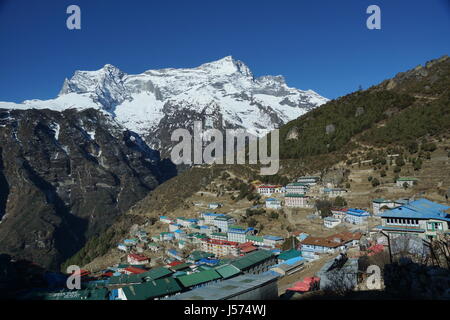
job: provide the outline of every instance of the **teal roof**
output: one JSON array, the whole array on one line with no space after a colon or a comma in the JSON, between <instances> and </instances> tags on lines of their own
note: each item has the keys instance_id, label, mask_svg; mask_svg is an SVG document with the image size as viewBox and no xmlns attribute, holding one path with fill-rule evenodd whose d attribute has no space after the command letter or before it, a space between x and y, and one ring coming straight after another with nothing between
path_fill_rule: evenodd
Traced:
<instances>
[{"instance_id":1,"label":"teal roof","mask_svg":"<svg viewBox=\"0 0 450 320\"><path fill-rule=\"evenodd\" d=\"M168 295L174 294L181 291L182 289L181 287L174 278L169 277L166 278L148 282L142 284L123 287L122 289L124 293L128 300L145 300L152 299Z\"/></svg>"},{"instance_id":2,"label":"teal roof","mask_svg":"<svg viewBox=\"0 0 450 320\"><path fill-rule=\"evenodd\" d=\"M129 284L134 284L143 282L143 278L144 278L143 273L141 274L134 274L126 275L128 274L123 274L119 276L113 276L109 278L109 283L110 285Z\"/></svg>"},{"instance_id":3,"label":"teal roof","mask_svg":"<svg viewBox=\"0 0 450 320\"><path fill-rule=\"evenodd\" d=\"M261 236L248 235L247 234L246 239L250 241L261 242L261 243L264 242L264 238Z\"/></svg>"},{"instance_id":4,"label":"teal roof","mask_svg":"<svg viewBox=\"0 0 450 320\"><path fill-rule=\"evenodd\" d=\"M226 264L216 267L215 269L221 276L224 279L226 279L236 275L240 273L241 271L236 267L230 264Z\"/></svg>"},{"instance_id":5,"label":"teal roof","mask_svg":"<svg viewBox=\"0 0 450 320\"><path fill-rule=\"evenodd\" d=\"M159 268L154 268L144 273L140 274L142 276L147 277L153 280L156 280L170 275L173 273L170 269L163 267L157 267Z\"/></svg>"},{"instance_id":6,"label":"teal roof","mask_svg":"<svg viewBox=\"0 0 450 320\"><path fill-rule=\"evenodd\" d=\"M180 264L170 267L173 271L179 271L187 269L192 265L187 263L183 263L181 264Z\"/></svg>"},{"instance_id":7,"label":"teal roof","mask_svg":"<svg viewBox=\"0 0 450 320\"><path fill-rule=\"evenodd\" d=\"M189 256L189 259L196 261L201 259L204 258L208 258L214 256L214 254L202 251L196 250L197 251L193 251Z\"/></svg>"},{"instance_id":8,"label":"teal roof","mask_svg":"<svg viewBox=\"0 0 450 320\"><path fill-rule=\"evenodd\" d=\"M286 197L293 197L302 198L307 197L303 194L291 193L289 193L284 196Z\"/></svg>"},{"instance_id":9,"label":"teal roof","mask_svg":"<svg viewBox=\"0 0 450 320\"><path fill-rule=\"evenodd\" d=\"M247 269L248 268L252 266L265 260L273 255L270 251L264 250L258 250L250 253L231 262L231 264L241 270Z\"/></svg>"},{"instance_id":10,"label":"teal roof","mask_svg":"<svg viewBox=\"0 0 450 320\"><path fill-rule=\"evenodd\" d=\"M282 252L278 255L278 259L283 260L287 260L301 256L301 251L295 250L296 249L292 249L290 250L284 251Z\"/></svg>"},{"instance_id":11,"label":"teal roof","mask_svg":"<svg viewBox=\"0 0 450 320\"><path fill-rule=\"evenodd\" d=\"M185 288L187 288L198 285L204 283L216 280L221 278L221 275L217 272L215 270L211 269L212 270L206 270L198 272L183 276L178 277L178 279Z\"/></svg>"}]
</instances>

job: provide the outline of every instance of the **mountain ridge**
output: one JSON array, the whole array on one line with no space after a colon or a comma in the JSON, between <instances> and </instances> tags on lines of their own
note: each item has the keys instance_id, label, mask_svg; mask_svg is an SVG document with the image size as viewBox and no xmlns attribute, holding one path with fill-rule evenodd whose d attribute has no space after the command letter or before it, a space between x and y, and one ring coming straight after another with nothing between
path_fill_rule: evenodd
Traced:
<instances>
[{"instance_id":1,"label":"mountain ridge","mask_svg":"<svg viewBox=\"0 0 450 320\"><path fill-rule=\"evenodd\" d=\"M281 75L255 77L249 68L242 62L229 56L216 61L206 63L194 68L167 68L154 70L150 69L139 74L127 74L109 63L95 71L76 71L70 79L66 78L57 97L49 100L26 100L20 104L0 102L0 108L11 109L41 109L46 108L59 111L74 108L80 110L94 108L113 116L115 120L128 129L142 135L148 144L166 155L171 143L166 137L161 137L160 133L168 130L167 123L170 119L171 127L190 129L193 120L202 120L205 128L214 127L219 129L230 128L242 128L252 135L261 136L329 100L310 90L304 91L288 86ZM168 112L175 109L181 113L182 117Z\"/></svg>"}]
</instances>

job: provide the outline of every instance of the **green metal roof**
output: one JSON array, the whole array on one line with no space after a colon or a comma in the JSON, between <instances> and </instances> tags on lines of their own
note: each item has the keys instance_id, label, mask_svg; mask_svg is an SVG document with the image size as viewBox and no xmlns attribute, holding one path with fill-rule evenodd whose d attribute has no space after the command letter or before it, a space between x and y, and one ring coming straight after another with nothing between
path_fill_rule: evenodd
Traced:
<instances>
[{"instance_id":1,"label":"green metal roof","mask_svg":"<svg viewBox=\"0 0 450 320\"><path fill-rule=\"evenodd\" d=\"M266 250L258 250L250 253L231 262L231 264L241 270L247 269L253 265L265 260L273 255L270 251Z\"/></svg>"},{"instance_id":2,"label":"green metal roof","mask_svg":"<svg viewBox=\"0 0 450 320\"><path fill-rule=\"evenodd\" d=\"M126 275L128 274L123 274L119 276L113 276L109 278L109 282L107 282L111 285L126 284L132 284L139 283L143 282L143 276L142 276L144 273L140 274L134 274Z\"/></svg>"},{"instance_id":3,"label":"green metal roof","mask_svg":"<svg viewBox=\"0 0 450 320\"><path fill-rule=\"evenodd\" d=\"M283 260L287 260L301 256L301 252L294 249L289 250L281 252L278 256L278 259Z\"/></svg>"},{"instance_id":4,"label":"green metal roof","mask_svg":"<svg viewBox=\"0 0 450 320\"><path fill-rule=\"evenodd\" d=\"M149 278L153 280L155 280L171 275L173 272L167 268L165 267L157 267L159 268L154 268L144 273L140 274L142 276L146 278L148 277Z\"/></svg>"},{"instance_id":5,"label":"green metal roof","mask_svg":"<svg viewBox=\"0 0 450 320\"><path fill-rule=\"evenodd\" d=\"M148 282L142 284L124 287L122 289L124 293L128 300L144 300L153 299L159 297L176 293L182 290L181 286L177 282L174 278L168 277L170 278L166 278Z\"/></svg>"},{"instance_id":6,"label":"green metal roof","mask_svg":"<svg viewBox=\"0 0 450 320\"><path fill-rule=\"evenodd\" d=\"M206 270L190 274L190 275L181 276L177 278L182 284L185 288L187 288L204 283L219 279L221 278L221 275L217 272L215 270L211 269L212 270Z\"/></svg>"},{"instance_id":7,"label":"green metal roof","mask_svg":"<svg viewBox=\"0 0 450 320\"><path fill-rule=\"evenodd\" d=\"M250 241L260 242L264 242L264 238L261 236L248 235L247 234L246 239Z\"/></svg>"},{"instance_id":8,"label":"green metal roof","mask_svg":"<svg viewBox=\"0 0 450 320\"><path fill-rule=\"evenodd\" d=\"M230 264L227 264L216 267L215 269L221 276L222 278L226 279L236 275L240 273L240 270L236 267Z\"/></svg>"},{"instance_id":9,"label":"green metal roof","mask_svg":"<svg viewBox=\"0 0 450 320\"><path fill-rule=\"evenodd\" d=\"M293 193L289 193L284 196L286 197L292 197L303 198L306 196L303 194Z\"/></svg>"},{"instance_id":10,"label":"green metal roof","mask_svg":"<svg viewBox=\"0 0 450 320\"><path fill-rule=\"evenodd\" d=\"M180 264L175 266L170 267L172 270L176 272L177 271L183 270L189 268L191 264L185 263Z\"/></svg>"},{"instance_id":11,"label":"green metal roof","mask_svg":"<svg viewBox=\"0 0 450 320\"><path fill-rule=\"evenodd\" d=\"M227 237L227 235L228 234L219 232L215 232L210 235L214 236Z\"/></svg>"},{"instance_id":12,"label":"green metal roof","mask_svg":"<svg viewBox=\"0 0 450 320\"><path fill-rule=\"evenodd\" d=\"M191 259L195 261L199 260L203 258L208 258L214 256L214 254L198 250L194 251L189 255L189 259Z\"/></svg>"}]
</instances>

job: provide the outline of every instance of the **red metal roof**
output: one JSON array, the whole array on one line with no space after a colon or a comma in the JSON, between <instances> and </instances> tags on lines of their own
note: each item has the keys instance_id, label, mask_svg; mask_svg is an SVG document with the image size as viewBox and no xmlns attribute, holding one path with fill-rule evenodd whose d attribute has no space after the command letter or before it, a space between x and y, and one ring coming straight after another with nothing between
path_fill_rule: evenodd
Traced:
<instances>
[{"instance_id":1,"label":"red metal roof","mask_svg":"<svg viewBox=\"0 0 450 320\"><path fill-rule=\"evenodd\" d=\"M252 252L253 251L258 249L254 246L248 246L243 248L242 247L241 252L246 253Z\"/></svg>"},{"instance_id":2,"label":"red metal roof","mask_svg":"<svg viewBox=\"0 0 450 320\"><path fill-rule=\"evenodd\" d=\"M134 274L140 274L146 272L146 270L145 270L137 267L131 266L126 268L123 270L131 273Z\"/></svg>"},{"instance_id":3,"label":"red metal roof","mask_svg":"<svg viewBox=\"0 0 450 320\"><path fill-rule=\"evenodd\" d=\"M176 260L168 264L168 266L173 267L184 263L182 261L178 261Z\"/></svg>"},{"instance_id":4,"label":"red metal roof","mask_svg":"<svg viewBox=\"0 0 450 320\"><path fill-rule=\"evenodd\" d=\"M258 188L278 188L282 187L282 185L259 185Z\"/></svg>"},{"instance_id":5,"label":"red metal roof","mask_svg":"<svg viewBox=\"0 0 450 320\"><path fill-rule=\"evenodd\" d=\"M237 246L240 244L237 242L230 241L224 240L212 239L206 238L201 240L207 242L211 244L222 245Z\"/></svg>"},{"instance_id":6,"label":"red metal roof","mask_svg":"<svg viewBox=\"0 0 450 320\"><path fill-rule=\"evenodd\" d=\"M148 260L148 258L144 256L137 254L129 254L128 256L135 260L139 261L143 261Z\"/></svg>"}]
</instances>

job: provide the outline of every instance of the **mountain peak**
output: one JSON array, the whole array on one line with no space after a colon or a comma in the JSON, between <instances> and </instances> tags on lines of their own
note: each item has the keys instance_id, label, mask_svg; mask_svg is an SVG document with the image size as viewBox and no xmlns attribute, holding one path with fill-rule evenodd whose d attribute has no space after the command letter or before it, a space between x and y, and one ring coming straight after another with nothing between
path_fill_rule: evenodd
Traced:
<instances>
[{"instance_id":1,"label":"mountain peak","mask_svg":"<svg viewBox=\"0 0 450 320\"><path fill-rule=\"evenodd\" d=\"M249 68L245 65L242 61L236 60L230 55L218 60L203 64L199 68L214 72L219 74L228 75L236 73L239 73L245 76L249 77L253 77L253 75Z\"/></svg>"}]
</instances>

